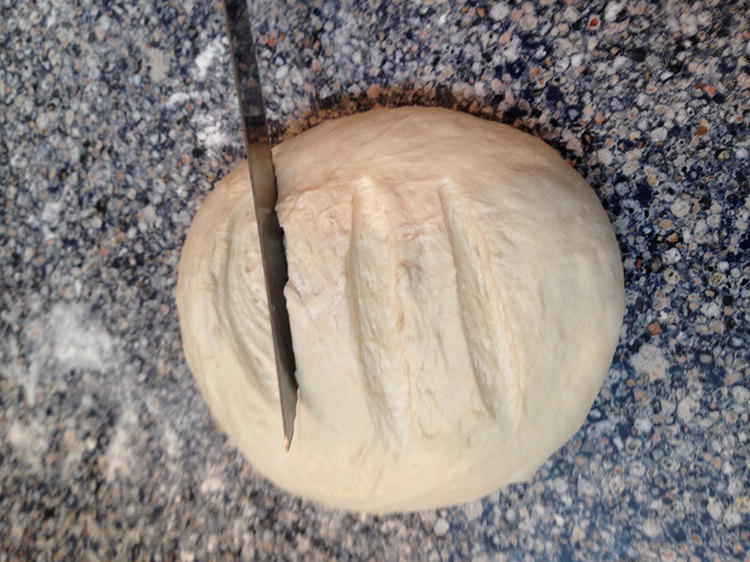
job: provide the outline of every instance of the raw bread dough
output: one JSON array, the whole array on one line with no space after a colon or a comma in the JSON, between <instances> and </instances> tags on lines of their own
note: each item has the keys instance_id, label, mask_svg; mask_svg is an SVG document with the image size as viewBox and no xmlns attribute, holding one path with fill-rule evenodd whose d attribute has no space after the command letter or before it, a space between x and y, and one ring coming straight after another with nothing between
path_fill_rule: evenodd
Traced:
<instances>
[{"instance_id":1,"label":"raw bread dough","mask_svg":"<svg viewBox=\"0 0 750 562\"><path fill-rule=\"evenodd\" d=\"M617 242L602 206L587 183L545 143L510 127L445 109L407 108L372 111L323 123L275 148L280 221L285 231L290 276L286 291L301 391L292 450L284 450L270 330L246 163L242 163L209 194L193 222L183 250L177 294L183 341L188 363L215 418L258 471L286 490L331 506L369 512L416 510L467 501L528 477L580 427L606 375L617 342L624 311L623 277Z\"/></svg>"}]
</instances>

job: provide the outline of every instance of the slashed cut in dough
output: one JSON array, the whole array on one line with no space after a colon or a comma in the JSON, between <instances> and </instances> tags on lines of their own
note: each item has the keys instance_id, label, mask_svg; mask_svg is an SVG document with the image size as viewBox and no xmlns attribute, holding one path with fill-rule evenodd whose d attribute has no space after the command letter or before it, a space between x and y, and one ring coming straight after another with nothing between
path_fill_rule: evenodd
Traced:
<instances>
[{"instance_id":1,"label":"slashed cut in dough","mask_svg":"<svg viewBox=\"0 0 750 562\"><path fill-rule=\"evenodd\" d=\"M217 422L261 473L286 490L333 507L379 513L436 507L470 500L527 477L579 429L606 375L617 342L624 311L623 273L615 235L602 206L588 184L546 143L510 127L448 110L409 107L377 110L326 122L274 148L279 190L278 214L285 233L289 268L288 305L301 391L291 451L284 450L271 338L247 165L242 163L209 194L192 223L182 254L177 295L184 347L188 363Z\"/></svg>"}]
</instances>

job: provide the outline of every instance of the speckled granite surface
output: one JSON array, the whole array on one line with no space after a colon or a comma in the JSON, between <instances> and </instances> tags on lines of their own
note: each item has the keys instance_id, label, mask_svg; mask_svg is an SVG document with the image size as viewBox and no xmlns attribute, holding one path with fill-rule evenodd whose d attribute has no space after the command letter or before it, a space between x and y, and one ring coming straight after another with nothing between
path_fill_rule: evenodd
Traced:
<instances>
[{"instance_id":1,"label":"speckled granite surface","mask_svg":"<svg viewBox=\"0 0 750 562\"><path fill-rule=\"evenodd\" d=\"M541 0L509 5L480 2L258 2L252 6L274 130L279 139L322 119L368 106L414 103L454 106L533 131L559 149L595 188L610 215L622 248L627 287L627 319L610 375L581 431L527 482L465 506L402 516L370 517L328 511L287 495L261 479L215 428L183 361L173 298L180 245L202 196L243 154L221 5L197 0L182 2L55 2L7 2L0 10L0 214L0 560L122 559L187 560L234 559L744 560L750 556L750 312L750 159L750 22L747 2L560 2Z\"/></svg>"}]
</instances>

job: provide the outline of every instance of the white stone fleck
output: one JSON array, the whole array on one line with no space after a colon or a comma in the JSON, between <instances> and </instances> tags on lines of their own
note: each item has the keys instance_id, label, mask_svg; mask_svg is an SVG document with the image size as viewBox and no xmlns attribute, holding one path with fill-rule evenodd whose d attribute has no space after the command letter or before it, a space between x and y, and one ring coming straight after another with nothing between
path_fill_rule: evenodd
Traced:
<instances>
[{"instance_id":1,"label":"white stone fleck","mask_svg":"<svg viewBox=\"0 0 750 562\"><path fill-rule=\"evenodd\" d=\"M708 230L708 226L705 220L700 219L695 223L694 230L694 235L698 237L703 236Z\"/></svg>"},{"instance_id":2,"label":"white stone fleck","mask_svg":"<svg viewBox=\"0 0 750 562\"><path fill-rule=\"evenodd\" d=\"M147 205L142 211L143 218L143 222L147 225L151 225L157 218L156 210L153 205Z\"/></svg>"},{"instance_id":3,"label":"white stone fleck","mask_svg":"<svg viewBox=\"0 0 750 562\"><path fill-rule=\"evenodd\" d=\"M198 78L202 79L206 78L209 69L217 55L222 48L222 38L216 38L196 57L195 62Z\"/></svg>"},{"instance_id":4,"label":"white stone fleck","mask_svg":"<svg viewBox=\"0 0 750 562\"><path fill-rule=\"evenodd\" d=\"M597 152L598 161L605 165L609 165L613 162L613 157L612 152L605 148L600 148Z\"/></svg>"},{"instance_id":5,"label":"white stone fleck","mask_svg":"<svg viewBox=\"0 0 750 562\"><path fill-rule=\"evenodd\" d=\"M215 123L206 126L196 134L197 139L205 146L212 148L215 148L223 145L227 143L227 138L225 134L221 129L221 123Z\"/></svg>"},{"instance_id":6,"label":"white stone fleck","mask_svg":"<svg viewBox=\"0 0 750 562\"><path fill-rule=\"evenodd\" d=\"M707 222L708 226L712 228L716 228L720 227L722 219L722 214L718 213L708 215Z\"/></svg>"},{"instance_id":7,"label":"white stone fleck","mask_svg":"<svg viewBox=\"0 0 750 562\"><path fill-rule=\"evenodd\" d=\"M625 154L626 160L631 161L636 161L640 159L643 151L640 149L634 149L629 151Z\"/></svg>"},{"instance_id":8,"label":"white stone fleck","mask_svg":"<svg viewBox=\"0 0 750 562\"><path fill-rule=\"evenodd\" d=\"M616 70L617 70L623 67L631 61L628 57L621 55L617 55L619 56L616 56L612 64L612 68Z\"/></svg>"},{"instance_id":9,"label":"white stone fleck","mask_svg":"<svg viewBox=\"0 0 750 562\"><path fill-rule=\"evenodd\" d=\"M579 478L578 484L578 488L579 492L585 496L593 496L596 492L595 488L592 483L587 480L583 478Z\"/></svg>"},{"instance_id":10,"label":"white stone fleck","mask_svg":"<svg viewBox=\"0 0 750 562\"><path fill-rule=\"evenodd\" d=\"M706 316L710 318L717 317L720 313L720 308L717 302L711 301L713 302L706 303L701 306L701 312Z\"/></svg>"},{"instance_id":11,"label":"white stone fleck","mask_svg":"<svg viewBox=\"0 0 750 562\"><path fill-rule=\"evenodd\" d=\"M690 203L688 199L684 197L680 197L674 201L670 207L671 212L677 217L680 218L685 217L690 211Z\"/></svg>"},{"instance_id":12,"label":"white stone fleck","mask_svg":"<svg viewBox=\"0 0 750 562\"><path fill-rule=\"evenodd\" d=\"M749 390L743 386L737 385L732 388L732 396L735 402L741 405L748 406L750 402L750 390Z\"/></svg>"},{"instance_id":13,"label":"white stone fleck","mask_svg":"<svg viewBox=\"0 0 750 562\"><path fill-rule=\"evenodd\" d=\"M622 8L624 3L620 2L611 1L606 4L604 15L604 20L608 22L615 21Z\"/></svg>"},{"instance_id":14,"label":"white stone fleck","mask_svg":"<svg viewBox=\"0 0 750 562\"><path fill-rule=\"evenodd\" d=\"M721 518L723 511L721 504L716 498L710 498L708 504L707 509L709 514L714 520L719 521Z\"/></svg>"},{"instance_id":15,"label":"white stone fleck","mask_svg":"<svg viewBox=\"0 0 750 562\"><path fill-rule=\"evenodd\" d=\"M658 536L661 532L661 525L655 519L648 517L642 527L644 532L648 537L653 538Z\"/></svg>"},{"instance_id":16,"label":"white stone fleck","mask_svg":"<svg viewBox=\"0 0 750 562\"><path fill-rule=\"evenodd\" d=\"M289 67L285 65L281 65L276 71L275 75L275 79L280 81L284 79L288 73L289 69Z\"/></svg>"},{"instance_id":17,"label":"white stone fleck","mask_svg":"<svg viewBox=\"0 0 750 562\"><path fill-rule=\"evenodd\" d=\"M645 465L641 461L637 460L631 463L629 467L629 471L631 475L635 478L642 478L646 471Z\"/></svg>"},{"instance_id":18,"label":"white stone fleck","mask_svg":"<svg viewBox=\"0 0 750 562\"><path fill-rule=\"evenodd\" d=\"M153 82L161 82L166 77L169 66L166 53L158 49L152 48L146 48L150 70L150 77Z\"/></svg>"},{"instance_id":19,"label":"white stone fleck","mask_svg":"<svg viewBox=\"0 0 750 562\"><path fill-rule=\"evenodd\" d=\"M225 484L220 476L216 474L211 474L202 481L200 488L201 493L208 495L223 493L225 489Z\"/></svg>"},{"instance_id":20,"label":"white stone fleck","mask_svg":"<svg viewBox=\"0 0 750 562\"><path fill-rule=\"evenodd\" d=\"M680 25L682 30L685 35L690 36L694 35L698 32L697 24L697 20L694 14L689 11L685 11L680 17Z\"/></svg>"},{"instance_id":21,"label":"white stone fleck","mask_svg":"<svg viewBox=\"0 0 750 562\"><path fill-rule=\"evenodd\" d=\"M576 68L580 67L583 62L584 56L582 53L577 53L570 56L570 64L572 68Z\"/></svg>"},{"instance_id":22,"label":"white stone fleck","mask_svg":"<svg viewBox=\"0 0 750 562\"><path fill-rule=\"evenodd\" d=\"M630 362L638 375L647 374L651 380L657 380L664 377L669 364L663 354L661 348L651 344L645 344L640 348L636 354L631 357Z\"/></svg>"},{"instance_id":23,"label":"white stone fleck","mask_svg":"<svg viewBox=\"0 0 750 562\"><path fill-rule=\"evenodd\" d=\"M730 478L729 483L727 487L727 491L730 495L735 496L739 495L741 493L743 486L743 482L741 479L734 477L735 478ZM736 498L736 502L738 501L742 502L741 498ZM748 506L750 509L750 504Z\"/></svg>"},{"instance_id":24,"label":"white stone fleck","mask_svg":"<svg viewBox=\"0 0 750 562\"><path fill-rule=\"evenodd\" d=\"M675 411L676 407L676 403L673 401L665 399L660 399L660 404L661 410L664 415L671 415Z\"/></svg>"},{"instance_id":25,"label":"white stone fleck","mask_svg":"<svg viewBox=\"0 0 750 562\"><path fill-rule=\"evenodd\" d=\"M739 496L734 499L733 508L736 512L745 514L750 513L750 496ZM738 492L742 488L741 483L738 488Z\"/></svg>"},{"instance_id":26,"label":"white stone fleck","mask_svg":"<svg viewBox=\"0 0 750 562\"><path fill-rule=\"evenodd\" d=\"M637 430L641 434L646 434L651 432L652 426L652 421L648 418L638 418L634 424Z\"/></svg>"},{"instance_id":27,"label":"white stone fleck","mask_svg":"<svg viewBox=\"0 0 750 562\"><path fill-rule=\"evenodd\" d=\"M556 61L555 66L556 70L561 71L561 72L567 70L570 64L570 61L568 57L562 57Z\"/></svg>"},{"instance_id":28,"label":"white stone fleck","mask_svg":"<svg viewBox=\"0 0 750 562\"><path fill-rule=\"evenodd\" d=\"M50 123L57 119L58 113L55 111L44 111L40 112L36 120L36 124L39 129L47 129Z\"/></svg>"},{"instance_id":29,"label":"white stone fleck","mask_svg":"<svg viewBox=\"0 0 750 562\"><path fill-rule=\"evenodd\" d=\"M577 542L582 541L586 538L586 531L582 527L575 523L571 532L571 540L573 544Z\"/></svg>"},{"instance_id":30,"label":"white stone fleck","mask_svg":"<svg viewBox=\"0 0 750 562\"><path fill-rule=\"evenodd\" d=\"M166 103L167 107L172 107L178 104L180 104L190 100L194 95L194 94L182 92L176 92L171 94L168 99Z\"/></svg>"},{"instance_id":31,"label":"white stone fleck","mask_svg":"<svg viewBox=\"0 0 750 562\"><path fill-rule=\"evenodd\" d=\"M504 47L501 52L504 59L510 61L515 61L519 56L519 50L521 47L521 41L519 37L514 34Z\"/></svg>"},{"instance_id":32,"label":"white stone fleck","mask_svg":"<svg viewBox=\"0 0 750 562\"><path fill-rule=\"evenodd\" d=\"M664 254L664 262L670 265L677 263L681 260L681 254L677 248L669 248Z\"/></svg>"},{"instance_id":33,"label":"white stone fleck","mask_svg":"<svg viewBox=\"0 0 750 562\"><path fill-rule=\"evenodd\" d=\"M702 26L709 26L712 21L712 17L711 13L707 10L703 10L697 14L697 19L698 23Z\"/></svg>"},{"instance_id":34,"label":"white stone fleck","mask_svg":"<svg viewBox=\"0 0 750 562\"><path fill-rule=\"evenodd\" d=\"M490 10L490 16L493 20L497 21L505 19L509 13L509 8L506 3L499 2L494 4Z\"/></svg>"},{"instance_id":35,"label":"white stone fleck","mask_svg":"<svg viewBox=\"0 0 750 562\"><path fill-rule=\"evenodd\" d=\"M663 272L663 277L668 284L672 285L676 285L680 281L681 277L675 269L670 267L670 268L665 269L664 274Z\"/></svg>"},{"instance_id":36,"label":"white stone fleck","mask_svg":"<svg viewBox=\"0 0 750 562\"><path fill-rule=\"evenodd\" d=\"M695 397L689 394L680 400L677 407L677 415L683 422L687 423L691 421L699 408L699 403Z\"/></svg>"},{"instance_id":37,"label":"white stone fleck","mask_svg":"<svg viewBox=\"0 0 750 562\"><path fill-rule=\"evenodd\" d=\"M40 218L41 221L51 226L57 225L60 219L60 213L63 208L63 201L48 201L43 208Z\"/></svg>"},{"instance_id":38,"label":"white stone fleck","mask_svg":"<svg viewBox=\"0 0 750 562\"><path fill-rule=\"evenodd\" d=\"M663 127L658 127L652 131L650 135L651 140L655 142L660 142L664 141L667 137L668 133L667 129Z\"/></svg>"},{"instance_id":39,"label":"white stone fleck","mask_svg":"<svg viewBox=\"0 0 750 562\"><path fill-rule=\"evenodd\" d=\"M639 162L636 160L633 160L626 162L622 169L623 174L629 176L633 174L638 170L639 166Z\"/></svg>"},{"instance_id":40,"label":"white stone fleck","mask_svg":"<svg viewBox=\"0 0 750 562\"><path fill-rule=\"evenodd\" d=\"M180 440L176 432L170 426L166 426L161 436L165 453L168 457L175 458L180 457L182 449Z\"/></svg>"},{"instance_id":41,"label":"white stone fleck","mask_svg":"<svg viewBox=\"0 0 750 562\"><path fill-rule=\"evenodd\" d=\"M481 500L476 500L469 503L464 506L464 510L468 520L472 521L480 518L483 512L483 506Z\"/></svg>"},{"instance_id":42,"label":"white stone fleck","mask_svg":"<svg viewBox=\"0 0 750 562\"><path fill-rule=\"evenodd\" d=\"M449 529L449 525L447 521L443 518L439 518L435 524L434 529L434 533L439 536L445 535Z\"/></svg>"},{"instance_id":43,"label":"white stone fleck","mask_svg":"<svg viewBox=\"0 0 750 562\"><path fill-rule=\"evenodd\" d=\"M107 481L112 483L116 480L129 477L137 463L132 446L132 441L138 430L138 419L134 409L126 406L117 423L114 435L107 450L101 461L105 464L104 471Z\"/></svg>"},{"instance_id":44,"label":"white stone fleck","mask_svg":"<svg viewBox=\"0 0 750 562\"><path fill-rule=\"evenodd\" d=\"M636 99L636 105L641 108L647 108L652 102L652 98L644 93L640 93Z\"/></svg>"},{"instance_id":45,"label":"white stone fleck","mask_svg":"<svg viewBox=\"0 0 750 562\"><path fill-rule=\"evenodd\" d=\"M726 526L730 528L735 527L740 524L741 520L741 515L731 507L727 509L724 515L723 521Z\"/></svg>"}]
</instances>

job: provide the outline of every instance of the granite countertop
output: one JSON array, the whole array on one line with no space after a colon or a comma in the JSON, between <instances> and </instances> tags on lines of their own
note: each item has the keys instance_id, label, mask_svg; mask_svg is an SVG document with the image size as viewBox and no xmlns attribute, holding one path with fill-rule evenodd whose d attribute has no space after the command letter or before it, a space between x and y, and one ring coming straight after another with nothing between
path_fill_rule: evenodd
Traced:
<instances>
[{"instance_id":1,"label":"granite countertop","mask_svg":"<svg viewBox=\"0 0 750 562\"><path fill-rule=\"evenodd\" d=\"M418 559L531 560L741 560L750 557L750 239L749 220L750 19L745 1L600 2L527 1L509 6L476 1L368 2L257 2L252 5L274 136L284 138L322 119L377 105L427 104L453 107L514 125L540 136L563 153L594 187L611 218L623 253L628 312L613 367L583 427L532 479L463 506L413 514L373 517L330 511L282 492L258 475L214 425L183 360L174 297L179 250L201 198L244 154L220 2L130 2L7 2L2 8L0 63L0 331L0 560Z\"/></svg>"}]
</instances>

